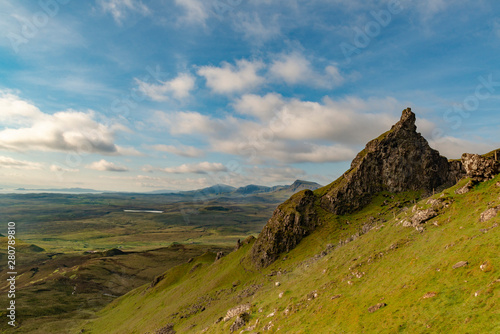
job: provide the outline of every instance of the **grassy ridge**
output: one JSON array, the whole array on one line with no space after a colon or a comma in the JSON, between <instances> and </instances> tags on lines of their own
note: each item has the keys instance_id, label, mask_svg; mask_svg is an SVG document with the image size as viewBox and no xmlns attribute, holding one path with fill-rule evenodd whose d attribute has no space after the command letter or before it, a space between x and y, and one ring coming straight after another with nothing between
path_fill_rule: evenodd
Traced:
<instances>
[{"instance_id":1,"label":"grassy ridge","mask_svg":"<svg viewBox=\"0 0 500 334\"><path fill-rule=\"evenodd\" d=\"M396 195L383 193L374 198L372 204L356 214L345 216L336 216L320 211L323 225L299 244L299 246L262 271L256 271L246 257L251 245L247 245L216 262L206 256L166 272L165 280L152 289L143 286L118 299L93 320L84 325L85 333L152 333L169 323L173 323L178 333L227 333L234 320L216 322L232 307L248 303L251 307L248 326L255 326L254 331L295 333L500 333L500 274L500 220L498 216L486 222L479 222L480 215L487 209L500 204L498 178L476 186L469 194L455 195L454 191L460 184L432 197L445 200L450 206L440 209L440 214L426 223L423 231L403 226L401 222L413 216L413 209L425 209L430 205L427 199L419 201L419 193L408 193ZM467 265L454 269L454 265L465 260ZM370 308L379 304L380 309L370 313Z\"/></svg>"}]
</instances>

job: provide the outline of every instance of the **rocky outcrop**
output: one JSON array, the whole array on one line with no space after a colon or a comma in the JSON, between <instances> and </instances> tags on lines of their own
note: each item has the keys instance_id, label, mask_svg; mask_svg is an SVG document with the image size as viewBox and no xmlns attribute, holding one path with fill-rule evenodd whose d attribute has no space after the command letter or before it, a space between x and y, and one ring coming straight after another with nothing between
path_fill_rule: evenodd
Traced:
<instances>
[{"instance_id":1,"label":"rocky outcrop","mask_svg":"<svg viewBox=\"0 0 500 334\"><path fill-rule=\"evenodd\" d=\"M500 210L500 206L495 206L497 207L490 208L483 212L480 216L480 222L486 222L496 217L498 213Z\"/></svg>"},{"instance_id":2,"label":"rocky outcrop","mask_svg":"<svg viewBox=\"0 0 500 334\"><path fill-rule=\"evenodd\" d=\"M307 235L314 230L317 224L317 216L315 208L316 197L313 192L309 190L305 190L294 195L287 201L279 206L275 211L272 218L268 222L260 234L251 251L251 257L255 265L259 267L264 267L275 261L280 254L291 250Z\"/></svg>"},{"instance_id":3,"label":"rocky outcrop","mask_svg":"<svg viewBox=\"0 0 500 334\"><path fill-rule=\"evenodd\" d=\"M490 158L486 158L476 154L463 153L462 158L462 164L466 172L466 176L478 182L487 181L493 179L496 175L500 173L500 162Z\"/></svg>"},{"instance_id":4,"label":"rocky outcrop","mask_svg":"<svg viewBox=\"0 0 500 334\"><path fill-rule=\"evenodd\" d=\"M400 121L389 131L368 143L363 151L358 154L351 164L351 169L333 184L321 200L322 207L332 213L339 214L346 214L362 208L370 202L372 195L380 191L399 192L414 190L423 190L430 193L444 185L452 186L455 182L460 170L459 166L451 163L437 151L431 148L426 140L416 130L415 115L409 108L404 110Z\"/></svg>"},{"instance_id":5,"label":"rocky outcrop","mask_svg":"<svg viewBox=\"0 0 500 334\"><path fill-rule=\"evenodd\" d=\"M469 159L465 161L471 161L465 168L461 161L450 161L431 148L425 138L416 131L416 117L409 107L403 111L400 120L390 130L368 143L363 151L358 154L351 164L351 168L333 183L314 192L308 190L297 193L277 208L254 244L250 253L253 263L258 267L264 267L275 261L281 253L290 251L306 236L312 232L319 224L316 212L318 206L330 213L341 215L351 213L362 208L371 202L372 196L381 191L397 192L412 191L423 191L428 195L453 185L468 172L473 170L482 175L487 175L490 167L486 162ZM437 213L433 210L419 212L408 224L416 226L434 217Z\"/></svg>"}]
</instances>

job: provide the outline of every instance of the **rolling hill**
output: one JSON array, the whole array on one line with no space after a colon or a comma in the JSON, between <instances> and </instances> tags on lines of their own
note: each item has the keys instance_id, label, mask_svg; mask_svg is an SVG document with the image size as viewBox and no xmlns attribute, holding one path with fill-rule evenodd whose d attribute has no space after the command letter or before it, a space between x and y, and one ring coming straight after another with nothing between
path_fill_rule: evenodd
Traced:
<instances>
[{"instance_id":1,"label":"rolling hill","mask_svg":"<svg viewBox=\"0 0 500 334\"><path fill-rule=\"evenodd\" d=\"M290 333L500 333L500 275L500 220L497 214L500 210L500 164L491 157L464 154L461 161L449 161L431 148L416 131L414 114L407 108L398 123L390 130L369 143L358 155L347 172L331 184L313 191L304 189L278 207L257 239L250 237L238 244L235 251L223 257L208 253L165 272L153 287L145 285L114 301L94 318L89 320L76 330L92 333Z\"/></svg>"}]
</instances>

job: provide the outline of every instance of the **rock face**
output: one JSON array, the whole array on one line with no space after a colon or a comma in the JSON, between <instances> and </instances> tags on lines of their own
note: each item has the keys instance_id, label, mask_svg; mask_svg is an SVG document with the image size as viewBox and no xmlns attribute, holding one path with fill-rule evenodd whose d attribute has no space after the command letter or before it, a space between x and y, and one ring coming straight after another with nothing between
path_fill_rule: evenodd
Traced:
<instances>
[{"instance_id":1,"label":"rock face","mask_svg":"<svg viewBox=\"0 0 500 334\"><path fill-rule=\"evenodd\" d=\"M296 247L297 244L316 227L317 221L315 208L314 208L316 197L311 190L305 190L294 195L286 202L280 205L275 211L272 217L268 222L260 234L251 251L251 256L255 265L259 267L264 267L275 261L280 253L287 252Z\"/></svg>"},{"instance_id":2,"label":"rock face","mask_svg":"<svg viewBox=\"0 0 500 334\"><path fill-rule=\"evenodd\" d=\"M466 172L466 176L471 178L475 181L481 182L489 180L494 178L500 171L500 163L492 159L485 158L477 154L464 153L462 156L462 163Z\"/></svg>"},{"instance_id":3,"label":"rock face","mask_svg":"<svg viewBox=\"0 0 500 334\"><path fill-rule=\"evenodd\" d=\"M373 195L381 191L398 192L422 190L428 194L453 185L466 173L460 161L451 162L429 146L428 142L416 131L415 114L408 108L403 111L400 121L384 134L368 143L352 162L350 169L334 182L313 192L309 190L299 192L277 208L259 236L250 253L253 263L258 267L265 267L275 261L281 253L288 252L317 227L319 223L316 212L318 206L331 213L340 215L350 213L360 209L370 203ZM424 221L431 218L431 212L422 215L419 219Z\"/></svg>"},{"instance_id":4,"label":"rock face","mask_svg":"<svg viewBox=\"0 0 500 334\"><path fill-rule=\"evenodd\" d=\"M423 190L429 193L444 185L454 185L456 177L450 172L452 169L448 160L429 146L427 141L416 130L415 115L409 108L404 110L400 121L389 131L368 143L365 149L358 154L351 164L351 169L344 174L338 182L321 199L322 207L335 214L344 214L360 209L370 202L372 195L380 191L399 192L413 190Z\"/></svg>"}]
</instances>

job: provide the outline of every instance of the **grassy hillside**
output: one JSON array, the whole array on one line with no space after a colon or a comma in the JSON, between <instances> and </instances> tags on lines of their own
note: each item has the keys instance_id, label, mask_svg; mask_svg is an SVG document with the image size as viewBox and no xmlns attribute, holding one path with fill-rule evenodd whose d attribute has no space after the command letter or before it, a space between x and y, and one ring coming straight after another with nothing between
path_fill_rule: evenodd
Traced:
<instances>
[{"instance_id":1,"label":"grassy hillside","mask_svg":"<svg viewBox=\"0 0 500 334\"><path fill-rule=\"evenodd\" d=\"M221 250L227 252L231 250L226 248L195 245L173 245L166 248L137 252L122 252L116 249L92 254L70 254L37 252L29 251L35 247L30 247L20 242L17 247L18 253L17 259L19 264L17 268L16 293L17 314L20 325L16 333L68 333L69 329L80 323L82 319L87 319L103 307L118 297L133 289L150 282L168 268L174 267L208 251L216 252ZM3 283L0 287L0 292L4 301L7 295L8 285ZM0 332L9 328L6 322L0 322ZM7 257L0 253L0 261L7 263ZM6 311L1 309L0 316L5 319ZM3 282L8 277L1 276Z\"/></svg>"},{"instance_id":2,"label":"grassy hillside","mask_svg":"<svg viewBox=\"0 0 500 334\"><path fill-rule=\"evenodd\" d=\"M246 324L235 332L248 328L249 332L318 333L500 333L500 240L499 215L480 223L480 215L487 210L500 205L500 175L493 180L480 184L467 194L457 195L453 192L467 180L428 199L419 199L420 193L389 194L380 192L362 211L346 216L335 216L318 209L322 224L316 231L307 237L293 250L265 269L257 271L247 258L251 243L217 261L212 254L206 254L189 263L182 264L166 272L163 280L152 288L147 284L114 301L94 319L82 325L85 333L160 333L161 328L165 334L172 324L177 333L228 333L236 318L222 319L234 307L244 305L236 314L246 309L248 313L238 319ZM438 215L416 228L404 226L412 217L428 208L433 208Z\"/></svg>"}]
</instances>

